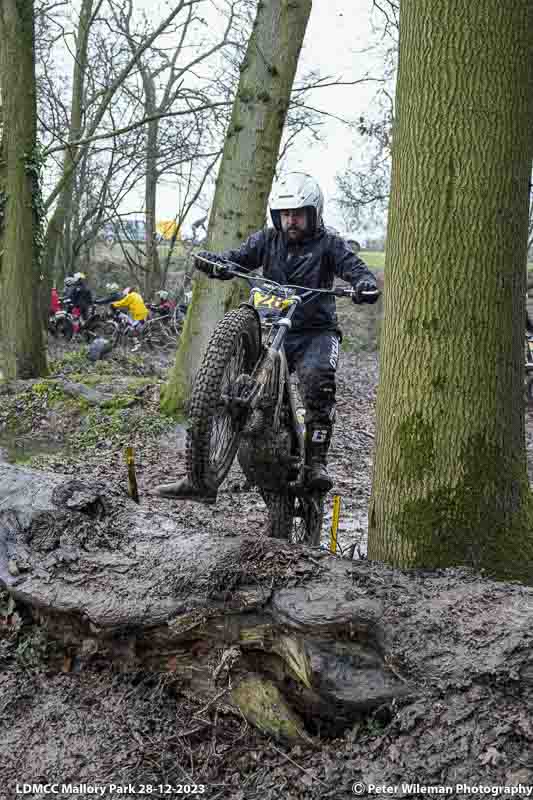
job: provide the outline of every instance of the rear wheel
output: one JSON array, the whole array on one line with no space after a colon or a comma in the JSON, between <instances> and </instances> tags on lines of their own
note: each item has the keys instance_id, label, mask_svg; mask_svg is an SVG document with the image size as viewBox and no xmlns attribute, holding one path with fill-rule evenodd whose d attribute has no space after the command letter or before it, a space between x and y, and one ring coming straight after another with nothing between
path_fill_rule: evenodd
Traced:
<instances>
[{"instance_id":1,"label":"rear wheel","mask_svg":"<svg viewBox=\"0 0 533 800\"><path fill-rule=\"evenodd\" d=\"M105 336L106 322L97 318L88 321L83 327L83 335L88 344L90 343L96 338Z\"/></svg>"},{"instance_id":2,"label":"rear wheel","mask_svg":"<svg viewBox=\"0 0 533 800\"><path fill-rule=\"evenodd\" d=\"M242 424L231 401L232 392L240 375L251 372L260 354L260 330L255 313L252 309L244 306L226 314L217 326L209 343L194 383L189 409L190 426L187 434L186 461L188 480L200 490L216 490L228 473L237 451Z\"/></svg>"},{"instance_id":3,"label":"rear wheel","mask_svg":"<svg viewBox=\"0 0 533 800\"><path fill-rule=\"evenodd\" d=\"M324 495L313 493L297 496L288 493L282 494L262 492L269 513L269 535L275 538L282 539L292 543L297 543L318 546L320 542L324 512Z\"/></svg>"},{"instance_id":4,"label":"rear wheel","mask_svg":"<svg viewBox=\"0 0 533 800\"><path fill-rule=\"evenodd\" d=\"M106 339L110 341L112 348L116 347L121 337L120 329L119 324L111 320L109 320L103 324L101 331L101 336Z\"/></svg>"},{"instance_id":5,"label":"rear wheel","mask_svg":"<svg viewBox=\"0 0 533 800\"><path fill-rule=\"evenodd\" d=\"M313 546L318 546L320 543L324 513L325 495L314 492L301 497L295 498L295 502L293 522L289 540L295 543L304 543Z\"/></svg>"},{"instance_id":6,"label":"rear wheel","mask_svg":"<svg viewBox=\"0 0 533 800\"><path fill-rule=\"evenodd\" d=\"M268 511L268 535L274 538L289 541L293 523L294 503L294 497L285 492L284 494L262 491L261 492Z\"/></svg>"},{"instance_id":7,"label":"rear wheel","mask_svg":"<svg viewBox=\"0 0 533 800\"><path fill-rule=\"evenodd\" d=\"M167 323L162 319L155 318L146 322L143 327L139 335L139 341L141 345L151 349L170 349L176 346L176 338L173 333L169 328Z\"/></svg>"}]
</instances>

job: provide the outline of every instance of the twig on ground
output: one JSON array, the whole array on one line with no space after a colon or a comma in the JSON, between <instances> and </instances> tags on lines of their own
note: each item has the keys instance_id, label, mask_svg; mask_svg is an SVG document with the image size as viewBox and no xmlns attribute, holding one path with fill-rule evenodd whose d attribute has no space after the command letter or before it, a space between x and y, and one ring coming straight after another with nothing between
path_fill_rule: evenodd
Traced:
<instances>
[{"instance_id":1,"label":"twig on ground","mask_svg":"<svg viewBox=\"0 0 533 800\"><path fill-rule=\"evenodd\" d=\"M319 783L327 789L327 785L324 782L315 776L308 770L303 767L295 761L289 756L284 753L276 747L270 741L270 747L276 751L280 755L300 770L307 775L313 780Z\"/></svg>"}]
</instances>

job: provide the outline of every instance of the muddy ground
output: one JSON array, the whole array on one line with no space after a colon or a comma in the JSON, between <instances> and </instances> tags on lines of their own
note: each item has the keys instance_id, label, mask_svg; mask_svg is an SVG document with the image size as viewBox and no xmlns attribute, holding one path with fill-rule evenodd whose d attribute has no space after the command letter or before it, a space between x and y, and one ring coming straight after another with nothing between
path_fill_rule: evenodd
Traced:
<instances>
[{"instance_id":1,"label":"muddy ground","mask_svg":"<svg viewBox=\"0 0 533 800\"><path fill-rule=\"evenodd\" d=\"M445 784L460 796L456 786L533 785L533 680L490 673L476 684L444 687L440 696L429 686L427 698L380 709L335 740L315 739L315 747L289 749L264 737L216 703L206 708L195 697L184 697L170 674L135 674L106 670L90 671L68 663L63 673L50 668L52 644L41 629L26 624L0 593L0 798L43 796L23 784L75 784L70 796L91 797L104 788L106 797L162 797L196 793L233 800L268 800L272 798L343 798L368 795L364 784L397 785L397 797L417 792L400 784ZM123 447L134 445L141 504L165 513L184 515L191 525L208 530L249 532L264 525L265 508L257 492L244 490L244 478L236 466L219 494L216 506L170 503L151 494L154 484L183 476L183 428L158 414L158 398L168 359L118 355L101 364L91 365L73 347L55 352L54 383L40 381L15 394L3 394L0 405L3 457L57 472L103 478L118 495L128 491ZM345 350L338 378L338 420L330 458L336 491L343 497L339 537L340 553L364 556L366 545L366 510L370 489L378 362L374 352ZM64 381L115 390L114 399L100 406L63 393ZM533 417L527 413L527 437L531 470L533 466ZM330 524L325 523L322 542L327 546ZM131 785L122 793L111 785ZM491 790L477 788L473 793L486 794Z\"/></svg>"}]
</instances>

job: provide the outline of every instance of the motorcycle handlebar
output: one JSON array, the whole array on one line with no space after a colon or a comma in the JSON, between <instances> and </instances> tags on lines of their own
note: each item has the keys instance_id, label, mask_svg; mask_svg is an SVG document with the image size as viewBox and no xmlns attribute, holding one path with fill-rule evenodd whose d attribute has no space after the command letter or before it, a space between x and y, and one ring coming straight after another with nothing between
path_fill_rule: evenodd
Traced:
<instances>
[{"instance_id":1,"label":"motorcycle handlebar","mask_svg":"<svg viewBox=\"0 0 533 800\"><path fill-rule=\"evenodd\" d=\"M284 285L258 275L254 273L244 273L240 271L240 265L228 260L221 260L216 261L200 256L196 256L195 258L214 267L212 277L218 277L217 270L224 273L246 280L250 283L254 278L259 279L262 283L280 287ZM336 287L332 289L312 289L308 287L286 284L286 288L302 289L307 292L317 293L332 294L337 297L348 297L352 298L356 294L354 287ZM372 299L380 296L382 292L378 289L360 292L362 297Z\"/></svg>"}]
</instances>

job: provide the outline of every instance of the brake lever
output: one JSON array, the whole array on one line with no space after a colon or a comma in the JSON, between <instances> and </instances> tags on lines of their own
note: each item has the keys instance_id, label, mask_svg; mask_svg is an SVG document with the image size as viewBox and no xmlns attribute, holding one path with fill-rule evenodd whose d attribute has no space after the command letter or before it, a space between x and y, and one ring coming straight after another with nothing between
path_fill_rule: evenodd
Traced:
<instances>
[{"instance_id":1,"label":"brake lever","mask_svg":"<svg viewBox=\"0 0 533 800\"><path fill-rule=\"evenodd\" d=\"M347 297L352 298L356 293L353 288L339 287L341 288L334 289L333 292L336 297ZM381 296L381 292L378 288L374 290L369 290L363 291L359 294L363 298L372 298Z\"/></svg>"}]
</instances>

